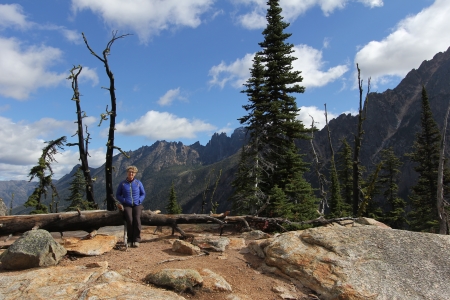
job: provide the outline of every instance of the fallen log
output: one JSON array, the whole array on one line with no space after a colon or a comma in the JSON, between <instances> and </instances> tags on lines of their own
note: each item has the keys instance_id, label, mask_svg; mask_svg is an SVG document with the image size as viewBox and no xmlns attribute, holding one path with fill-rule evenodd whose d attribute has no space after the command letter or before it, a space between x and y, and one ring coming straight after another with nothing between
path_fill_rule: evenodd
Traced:
<instances>
[{"instance_id":1,"label":"fallen log","mask_svg":"<svg viewBox=\"0 0 450 300\"><path fill-rule=\"evenodd\" d=\"M0 216L0 236L6 236L12 234L22 233L34 229L44 229L50 232L58 232L82 230L90 232L106 226L119 226L124 224L123 213L119 211L93 210L95 211L82 211L42 214L26 215ZM347 220L355 221L357 218L346 217L326 220L322 216L316 219L300 222L292 222L286 219L280 218L272 218L252 216L228 216L228 213L220 214L181 214L175 215L161 214L147 210L143 210L141 217L141 221L142 225L155 226L167 226L172 228L172 235L176 230L183 237L188 238L189 236L177 225L184 224L216 223L221 234L225 226L231 226L240 225L242 231L249 231L255 228L265 231L270 230L267 226L271 225L278 230L287 231L282 225L293 225L316 224L322 225Z\"/></svg>"},{"instance_id":2,"label":"fallen log","mask_svg":"<svg viewBox=\"0 0 450 300\"><path fill-rule=\"evenodd\" d=\"M43 214L25 215L0 216L0 236L21 233L34 229L44 229L50 232L58 232L82 230L91 232L105 226L118 226L124 224L123 212L119 211L93 210L95 211L81 211ZM141 220L142 225L157 226L168 226L172 228L172 235L176 230L183 236L187 235L178 226L178 224L207 223L217 223L221 229L225 222L209 215L184 214L176 215L170 215L158 214L151 211L142 211Z\"/></svg>"}]
</instances>

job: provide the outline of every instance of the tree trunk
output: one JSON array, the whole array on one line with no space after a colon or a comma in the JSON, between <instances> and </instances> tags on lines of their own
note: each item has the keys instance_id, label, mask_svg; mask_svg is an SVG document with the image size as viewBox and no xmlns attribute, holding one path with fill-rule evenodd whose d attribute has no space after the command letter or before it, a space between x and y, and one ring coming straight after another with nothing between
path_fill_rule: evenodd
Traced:
<instances>
[{"instance_id":1,"label":"tree trunk","mask_svg":"<svg viewBox=\"0 0 450 300\"><path fill-rule=\"evenodd\" d=\"M82 230L90 232L104 226L118 226L124 224L124 214L120 211L114 211L97 210L93 211L86 211L58 213L27 215L5 216L0 216L0 235L3 236L11 234L26 232L34 228L44 229L50 232L58 232ZM192 214L169 215L157 214L150 211L142 211L141 220L142 225L159 226L168 226L184 235L181 229L178 228L178 224L206 223L211 222L223 226L224 222L218 219L225 217L221 215L217 215L219 218L213 216Z\"/></svg>"}]
</instances>

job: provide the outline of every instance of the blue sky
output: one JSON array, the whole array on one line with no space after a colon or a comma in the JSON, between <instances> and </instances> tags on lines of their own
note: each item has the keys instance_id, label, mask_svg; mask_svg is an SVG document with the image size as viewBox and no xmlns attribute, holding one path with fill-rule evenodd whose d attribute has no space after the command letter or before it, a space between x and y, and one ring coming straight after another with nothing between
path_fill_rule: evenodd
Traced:
<instances>
[{"instance_id":1,"label":"blue sky","mask_svg":"<svg viewBox=\"0 0 450 300\"><path fill-rule=\"evenodd\" d=\"M91 135L89 166L98 167L104 163L108 121L98 127L100 116L111 102L105 88L109 83L102 63L89 52L81 37L83 31L92 49L100 56L116 29L119 34L132 34L113 43L108 61L115 77L118 108L115 145L125 150L135 150L158 140L175 141L190 145L198 141L205 146L214 132L226 132L228 136L240 125L237 119L246 114L241 106L247 103L246 95L241 93L243 83L247 80L254 53L260 50L258 43L263 40L262 31L265 27L266 0L129 0L43 0L0 1L0 180L26 180L31 167L36 164L45 142L67 135L69 142L75 142L76 109L68 76L73 65L83 66L80 78L81 106L88 116L84 121ZM354 67L359 63L365 84L368 77L372 77L372 91L382 92L389 88L394 88L409 71L450 46L450 0L281 0L283 15L290 25L286 31L293 34L289 40L295 47L294 69L302 71L305 93L296 95L301 119L309 127L312 115L318 127L325 126L323 111L326 102L329 118L357 110L359 101ZM68 173L78 161L77 147L66 147L64 152L57 156L58 163L53 166L56 179Z\"/></svg>"}]
</instances>

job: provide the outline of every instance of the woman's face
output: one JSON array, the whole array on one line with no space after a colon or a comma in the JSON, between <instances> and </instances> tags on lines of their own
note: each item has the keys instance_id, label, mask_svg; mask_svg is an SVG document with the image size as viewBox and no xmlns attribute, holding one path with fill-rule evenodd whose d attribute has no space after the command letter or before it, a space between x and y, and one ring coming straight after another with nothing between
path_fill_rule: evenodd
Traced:
<instances>
[{"instance_id":1,"label":"woman's face","mask_svg":"<svg viewBox=\"0 0 450 300\"><path fill-rule=\"evenodd\" d=\"M128 170L127 173L127 179L130 181L134 180L135 175L136 173L132 170Z\"/></svg>"}]
</instances>

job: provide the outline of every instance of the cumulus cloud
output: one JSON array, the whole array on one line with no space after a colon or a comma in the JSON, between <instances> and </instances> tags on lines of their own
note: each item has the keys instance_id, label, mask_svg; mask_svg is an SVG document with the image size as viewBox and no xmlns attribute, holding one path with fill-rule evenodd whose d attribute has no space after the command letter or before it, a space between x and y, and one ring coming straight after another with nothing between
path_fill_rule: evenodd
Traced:
<instances>
[{"instance_id":1,"label":"cumulus cloud","mask_svg":"<svg viewBox=\"0 0 450 300\"><path fill-rule=\"evenodd\" d=\"M299 112L297 116L297 119L301 120L305 126L305 127L310 128L312 124L313 119L314 121L314 126L320 130L326 126L325 114L325 110L322 110L314 106L301 106ZM328 112L327 113L328 123L332 119L336 118L338 116L332 113Z\"/></svg>"},{"instance_id":2,"label":"cumulus cloud","mask_svg":"<svg viewBox=\"0 0 450 300\"><path fill-rule=\"evenodd\" d=\"M95 1L85 0L72 0L72 10L76 13L79 11L90 10L96 14L100 15L105 22L111 27L123 30L134 30L138 35L140 40L145 43L153 36L159 34L161 31L185 26L195 28L201 24L200 16L210 9L214 1L212 0L192 0L188 1L170 0L161 1L157 0L124 1L120 0L99 0Z\"/></svg>"},{"instance_id":3,"label":"cumulus cloud","mask_svg":"<svg viewBox=\"0 0 450 300\"><path fill-rule=\"evenodd\" d=\"M239 89L245 83L248 78L250 74L249 70L252 66L253 62L252 61L254 57L254 53L251 54L247 54L242 58L235 61L228 65L222 61L219 65L213 66L209 71L209 75L213 78L208 82L212 85L217 85L223 88L227 82L231 82L231 85Z\"/></svg>"},{"instance_id":4,"label":"cumulus cloud","mask_svg":"<svg viewBox=\"0 0 450 300\"><path fill-rule=\"evenodd\" d=\"M450 2L445 0L436 0L431 6L423 10L416 15L409 16L399 22L393 30L387 37L380 41L372 41L362 47L357 53L354 60L361 67L361 76L364 78L371 76L373 83L389 80L390 76L403 77L413 68L418 68L425 57L432 58L436 53L447 50L450 44L450 35L444 34L450 27Z\"/></svg>"},{"instance_id":5,"label":"cumulus cloud","mask_svg":"<svg viewBox=\"0 0 450 300\"><path fill-rule=\"evenodd\" d=\"M323 70L326 64L322 56L322 51L313 48L306 45L298 45L294 47L293 56L299 58L292 63L294 70L302 71L303 82L301 83L306 87L311 88L324 86L342 77L349 69L347 65L340 65Z\"/></svg>"},{"instance_id":6,"label":"cumulus cloud","mask_svg":"<svg viewBox=\"0 0 450 300\"><path fill-rule=\"evenodd\" d=\"M322 51L313 48L306 45L295 45L293 56L299 58L293 62L293 68L302 72L303 81L301 84L308 88L311 88L324 86L342 77L348 70L348 65L340 65L323 70L325 68L326 64L322 56ZM212 85L217 85L222 88L229 82L233 87L242 88L242 86L250 76L250 69L253 63L254 54L246 54L245 57L237 60L228 65L222 61L219 65L214 66L210 69L209 74L212 78L209 82Z\"/></svg>"},{"instance_id":7,"label":"cumulus cloud","mask_svg":"<svg viewBox=\"0 0 450 300\"><path fill-rule=\"evenodd\" d=\"M29 28L29 24L26 19L26 17L23 13L23 8L18 4L0 4L0 29L10 27L14 27L18 28L23 29Z\"/></svg>"},{"instance_id":8,"label":"cumulus cloud","mask_svg":"<svg viewBox=\"0 0 450 300\"><path fill-rule=\"evenodd\" d=\"M215 130L216 127L200 120L190 120L185 118L181 118L167 112L158 112L152 110L133 122L122 121L116 125L117 133L129 136L143 136L150 140L174 140L182 138L195 138L197 133L202 132L209 132Z\"/></svg>"},{"instance_id":9,"label":"cumulus cloud","mask_svg":"<svg viewBox=\"0 0 450 300\"><path fill-rule=\"evenodd\" d=\"M49 70L50 66L61 58L62 52L56 48L45 46L36 46L24 47L18 39L0 37L0 73L0 95L20 100L24 100L28 98L31 93L40 88L45 87L55 86L65 80L67 74L59 74Z\"/></svg>"},{"instance_id":10,"label":"cumulus cloud","mask_svg":"<svg viewBox=\"0 0 450 300\"><path fill-rule=\"evenodd\" d=\"M96 86L99 82L99 79L96 68L83 67L81 72L78 78L80 83L87 82L91 81L92 86Z\"/></svg>"},{"instance_id":11,"label":"cumulus cloud","mask_svg":"<svg viewBox=\"0 0 450 300\"><path fill-rule=\"evenodd\" d=\"M35 165L42 154L42 148L46 147L45 141L51 140L62 135L55 135L57 131L63 131L67 133L72 133L76 131L76 125L71 121L60 121L49 118L44 118L34 123L20 122L13 123L10 119L0 116L0 140L3 140L0 144L0 180L26 180L31 167ZM56 179L68 173L78 163L79 153L72 148L56 156L57 162L53 166ZM89 151L91 156L89 160L92 167L100 166L105 161L104 151L100 149Z\"/></svg>"},{"instance_id":12,"label":"cumulus cloud","mask_svg":"<svg viewBox=\"0 0 450 300\"><path fill-rule=\"evenodd\" d=\"M158 104L162 106L166 106L171 105L173 101L177 99L184 100L184 96L183 98L180 94L180 88L178 87L179 88L169 90L158 100Z\"/></svg>"},{"instance_id":13,"label":"cumulus cloud","mask_svg":"<svg viewBox=\"0 0 450 300\"><path fill-rule=\"evenodd\" d=\"M282 14L287 22L291 22L310 9L316 6L320 7L325 16L328 16L337 9L343 9L350 0L307 0L309 1L301 0L281 0L280 5L283 9ZM251 7L251 12L237 16L238 21L244 28L251 29L257 29L264 28L267 23L265 18L267 10L267 0L237 0L234 2L246 5ZM383 6L383 0L357 0L357 1L371 8Z\"/></svg>"}]
</instances>

